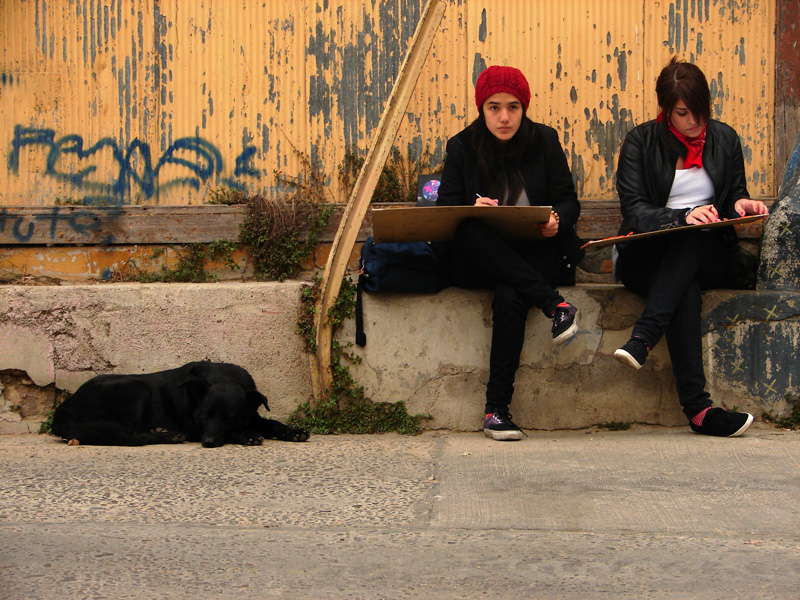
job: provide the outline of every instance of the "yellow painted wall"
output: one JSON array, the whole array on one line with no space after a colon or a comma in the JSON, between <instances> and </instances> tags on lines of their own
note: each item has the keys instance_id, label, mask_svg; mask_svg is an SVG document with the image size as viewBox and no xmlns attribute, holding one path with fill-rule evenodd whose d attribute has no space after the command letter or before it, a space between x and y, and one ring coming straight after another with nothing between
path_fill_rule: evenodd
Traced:
<instances>
[{"instance_id":1,"label":"yellow painted wall","mask_svg":"<svg viewBox=\"0 0 800 600\"><path fill-rule=\"evenodd\" d=\"M424 0L282 0L214 2L207 0L0 0L0 206L47 205L60 201L177 205L203 203L220 186L233 185L264 193L274 191L274 171L295 175L301 171L295 149L319 161L330 178L332 198L344 200L337 188L338 171L348 147L365 154L422 11ZM655 116L654 79L673 53L700 64L711 82L715 116L736 127L743 139L751 196L774 197L774 141L775 1L737 0L451 0L396 142L403 152L418 153L427 148L440 158L447 139L476 116L472 83L485 65L504 64L520 67L527 75L534 94L528 116L558 129L582 198L614 198L613 177L620 140L630 128Z\"/></svg>"}]
</instances>

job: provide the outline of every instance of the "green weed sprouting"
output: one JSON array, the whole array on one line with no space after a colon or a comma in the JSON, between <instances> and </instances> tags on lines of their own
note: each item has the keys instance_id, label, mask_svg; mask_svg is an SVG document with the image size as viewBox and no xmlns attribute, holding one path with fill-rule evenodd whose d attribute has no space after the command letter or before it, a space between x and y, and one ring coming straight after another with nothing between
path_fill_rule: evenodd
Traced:
<instances>
[{"instance_id":1,"label":"green weed sprouting","mask_svg":"<svg viewBox=\"0 0 800 600\"><path fill-rule=\"evenodd\" d=\"M239 242L246 247L253 264L254 275L257 280L273 280L281 281L296 276L300 270L302 262L310 256L319 243L319 236L335 211L335 205L329 201L324 175L319 164L312 162L310 158L295 149L303 168L298 177L289 177L278 171L274 172L276 184L288 190L288 194L275 199L257 195L246 198L248 213L240 228Z\"/></svg>"},{"instance_id":2,"label":"green weed sprouting","mask_svg":"<svg viewBox=\"0 0 800 600\"><path fill-rule=\"evenodd\" d=\"M53 419L55 411L55 407L48 412L44 420L40 424L38 431L39 434L50 434L52 431L52 427Z\"/></svg>"},{"instance_id":3,"label":"green weed sprouting","mask_svg":"<svg viewBox=\"0 0 800 600\"><path fill-rule=\"evenodd\" d=\"M290 426L305 428L313 434L369 434L394 432L402 434L417 435L422 432L422 421L431 418L427 415L410 415L403 401L392 403L376 403L366 399L356 400L342 407L334 399L318 400L312 407L310 401L300 405L289 420Z\"/></svg>"},{"instance_id":4,"label":"green weed sprouting","mask_svg":"<svg viewBox=\"0 0 800 600\"><path fill-rule=\"evenodd\" d=\"M632 422L612 422L614 421L600 424L597 426L599 427L607 429L610 431L621 431L628 430L632 426Z\"/></svg>"},{"instance_id":5,"label":"green weed sprouting","mask_svg":"<svg viewBox=\"0 0 800 600\"><path fill-rule=\"evenodd\" d=\"M39 434L52 434L52 424L56 408L68 398L71 396L71 393L65 390L57 390L56 398L54 400L54 404L47 413L44 420L40 424L38 431Z\"/></svg>"},{"instance_id":6,"label":"green weed sprouting","mask_svg":"<svg viewBox=\"0 0 800 600\"><path fill-rule=\"evenodd\" d=\"M789 414L783 417L771 417L777 427L794 430L800 428L800 395L794 395L790 393L786 393L785 399L790 408Z\"/></svg>"},{"instance_id":7,"label":"green weed sprouting","mask_svg":"<svg viewBox=\"0 0 800 600\"><path fill-rule=\"evenodd\" d=\"M442 162L434 163L432 154L428 147L419 156L415 157L410 153L405 157L396 146L391 151L372 196L371 201L376 203L397 202L408 202L415 203L417 199L417 185L419 175L426 174L441 173L443 166ZM348 195L352 192L359 172L363 165L365 158L359 155L353 149L348 149L342 163L339 167L339 180L342 188Z\"/></svg>"},{"instance_id":8,"label":"green weed sprouting","mask_svg":"<svg viewBox=\"0 0 800 600\"><path fill-rule=\"evenodd\" d=\"M334 341L331 348L332 385L323 398L299 405L288 419L289 425L306 429L315 434L333 434L346 433L361 434L393 432L416 435L422 432L422 422L431 418L430 415L410 415L404 402L390 403L378 403L366 398L363 387L354 380L349 368L342 360L357 364L361 359L349 351L351 343L344 344ZM301 310L297 331L306 339L306 348L311 352L315 352L313 323L315 306L320 294L320 280L316 277L312 284L304 289L301 299ZM334 332L355 312L356 286L349 277L345 277L337 300L328 312Z\"/></svg>"},{"instance_id":9,"label":"green weed sprouting","mask_svg":"<svg viewBox=\"0 0 800 600\"><path fill-rule=\"evenodd\" d=\"M187 245L187 251L179 257L177 264L172 270L164 265L160 271L153 273L145 271L138 271L134 277L136 281L144 283L163 282L201 283L216 279L216 277L208 273L205 268L207 261L221 259L229 269L237 271L240 267L231 256L238 246L233 242L222 240L217 240L208 244L194 243ZM165 251L162 247L152 252L151 259L157 258Z\"/></svg>"}]
</instances>

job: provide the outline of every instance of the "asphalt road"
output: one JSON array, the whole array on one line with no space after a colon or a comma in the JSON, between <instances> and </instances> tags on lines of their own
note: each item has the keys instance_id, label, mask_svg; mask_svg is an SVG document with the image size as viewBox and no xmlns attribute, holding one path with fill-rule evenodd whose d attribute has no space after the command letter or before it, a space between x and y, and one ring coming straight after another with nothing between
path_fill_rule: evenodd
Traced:
<instances>
[{"instance_id":1,"label":"asphalt road","mask_svg":"<svg viewBox=\"0 0 800 600\"><path fill-rule=\"evenodd\" d=\"M495 442L478 433L429 432L419 436L315 436L304 444L265 442L263 446L204 449L196 444L134 448L67 446L51 436L0 435L0 599L90 599L411 598L703 598L800 598L800 434L757 423L742 439L718 439L695 435L687 428L635 427L628 431L531 432L522 442Z\"/></svg>"}]
</instances>

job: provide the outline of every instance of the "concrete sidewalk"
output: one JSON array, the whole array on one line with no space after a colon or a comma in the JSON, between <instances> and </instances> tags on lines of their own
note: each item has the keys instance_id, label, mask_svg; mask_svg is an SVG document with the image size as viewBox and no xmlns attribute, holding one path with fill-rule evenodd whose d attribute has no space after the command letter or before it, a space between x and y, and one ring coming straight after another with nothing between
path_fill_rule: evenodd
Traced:
<instances>
[{"instance_id":1,"label":"concrete sidewalk","mask_svg":"<svg viewBox=\"0 0 800 600\"><path fill-rule=\"evenodd\" d=\"M799 598L800 589L800 434L757 423L742 439L717 439L695 435L687 428L635 427L628 431L531 432L522 442L496 443L477 433L428 432L420 436L315 436L305 444L266 442L263 446L204 449L196 444L134 448L69 447L49 435L0 436L0 599L92 599L409 598Z\"/></svg>"}]
</instances>

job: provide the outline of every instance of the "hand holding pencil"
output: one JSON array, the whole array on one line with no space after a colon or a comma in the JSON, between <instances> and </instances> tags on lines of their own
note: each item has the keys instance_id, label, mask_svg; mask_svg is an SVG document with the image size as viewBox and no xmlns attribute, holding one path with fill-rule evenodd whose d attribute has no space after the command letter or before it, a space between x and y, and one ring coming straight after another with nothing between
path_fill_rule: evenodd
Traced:
<instances>
[{"instance_id":1,"label":"hand holding pencil","mask_svg":"<svg viewBox=\"0 0 800 600\"><path fill-rule=\"evenodd\" d=\"M498 206L499 202L497 199L493 199L488 197L480 196L482 195L476 193L477 200L476 198L475 206Z\"/></svg>"}]
</instances>

